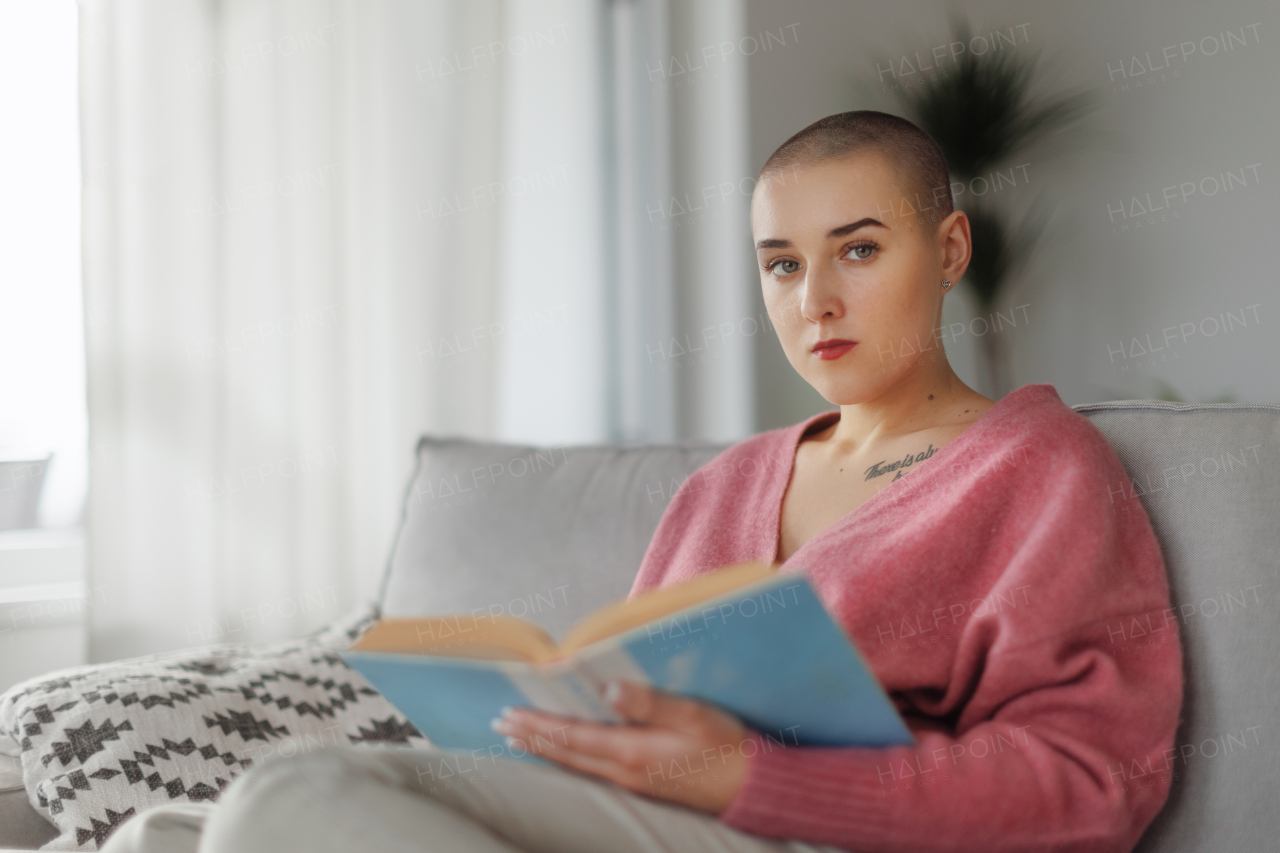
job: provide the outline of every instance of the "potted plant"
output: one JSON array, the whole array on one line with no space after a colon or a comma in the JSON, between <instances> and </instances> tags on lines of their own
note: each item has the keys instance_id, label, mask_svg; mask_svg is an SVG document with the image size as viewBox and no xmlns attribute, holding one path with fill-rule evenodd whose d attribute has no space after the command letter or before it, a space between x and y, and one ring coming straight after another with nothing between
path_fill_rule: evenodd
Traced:
<instances>
[{"instance_id":1,"label":"potted plant","mask_svg":"<svg viewBox=\"0 0 1280 853\"><path fill-rule=\"evenodd\" d=\"M1096 97L1090 90L1039 94L1043 79L1040 52L1008 46L979 53L964 49L946 69L921 78L915 86L894 86L893 93L906 117L928 132L941 146L953 180L968 186L1025 158L1030 150L1052 135L1079 121L1096 108ZM981 196L970 193L958 198L956 206L965 211L971 223L972 259L964 277L983 315L995 312L1013 277L1024 265L1043 232L1050 208L1037 198L1017 215L987 198L985 191ZM999 398L1011 388L1011 377L1007 343L993 327L980 338L993 398ZM956 20L952 25L952 42L971 45L969 24Z\"/></svg>"}]
</instances>

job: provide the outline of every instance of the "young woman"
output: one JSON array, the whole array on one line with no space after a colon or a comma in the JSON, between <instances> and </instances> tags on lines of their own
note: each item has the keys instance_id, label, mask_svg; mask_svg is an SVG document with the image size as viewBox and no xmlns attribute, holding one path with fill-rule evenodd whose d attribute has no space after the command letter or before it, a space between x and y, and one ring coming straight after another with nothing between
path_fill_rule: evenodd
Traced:
<instances>
[{"instance_id":1,"label":"young woman","mask_svg":"<svg viewBox=\"0 0 1280 853\"><path fill-rule=\"evenodd\" d=\"M435 751L329 750L256 768L229 788L218 807L187 805L151 810L123 826L105 850L288 851L811 851L1129 851L1165 801L1170 774L1165 771L1182 701L1181 652L1160 552L1147 518L1106 438L1045 384L1022 386L996 403L965 386L951 369L942 346L941 305L971 259L969 221L952 205L946 164L934 140L909 122L879 112L854 112L824 118L787 141L765 164L752 203L752 226L767 309L792 366L838 409L741 442L710 463L721 476L675 494L634 581L633 594L741 560L778 561L781 571L804 572L860 649L914 731L916 745L882 749L809 747L763 737L715 706L621 682L605 693L630 725L601 725L518 708L493 723L496 729L561 767L499 760L470 780L444 781ZM1123 641L1153 622L1164 626L1163 642Z\"/></svg>"}]
</instances>

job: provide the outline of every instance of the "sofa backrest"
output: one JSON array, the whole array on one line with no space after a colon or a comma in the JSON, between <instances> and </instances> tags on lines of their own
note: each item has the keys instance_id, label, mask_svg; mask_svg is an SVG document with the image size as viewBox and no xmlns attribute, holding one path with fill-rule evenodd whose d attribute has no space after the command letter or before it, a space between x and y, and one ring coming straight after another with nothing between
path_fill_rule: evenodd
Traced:
<instances>
[{"instance_id":1,"label":"sofa backrest","mask_svg":"<svg viewBox=\"0 0 1280 853\"><path fill-rule=\"evenodd\" d=\"M656 446L532 447L424 437L417 444L417 466L404 498L403 516L380 600L385 616L470 612L481 607L487 612L531 618L559 638L579 618L598 606L627 595L658 521L678 484L723 449L712 445Z\"/></svg>"},{"instance_id":2,"label":"sofa backrest","mask_svg":"<svg viewBox=\"0 0 1280 853\"><path fill-rule=\"evenodd\" d=\"M1174 774L1170 800L1135 848L1142 853L1187 853L1191 851L1276 849L1280 818L1276 809L1280 788L1280 713L1280 570L1280 406L1233 404L1177 404L1152 401L1125 401L1074 406L1102 431L1125 466L1131 482L1115 486L1139 494L1160 543L1169 577L1174 618L1182 634L1187 692L1173 756L1150 770ZM1114 781L1134 785L1150 784L1153 777L1131 763ZM1160 636L1143 637L1129 627L1114 638L1117 643L1159 642Z\"/></svg>"},{"instance_id":3,"label":"sofa backrest","mask_svg":"<svg viewBox=\"0 0 1280 853\"><path fill-rule=\"evenodd\" d=\"M1105 434L1131 478L1113 488L1139 494L1162 548L1170 579L1174 619L1184 639L1187 691L1175 749L1165 766L1126 768L1111 779L1112 784L1150 785L1156 773L1173 774L1170 800L1137 846L1141 853L1269 849L1280 834L1280 813L1273 807L1280 784L1276 710L1280 691L1280 406L1125 401L1074 406ZM417 447L417 468L405 496L404 515L383 587L382 605L385 615L467 612L477 609L533 618L558 636L591 608L626 595L657 521L679 483L722 449L718 446L621 446L542 448L423 438ZM1158 641L1125 629L1113 638L1117 644Z\"/></svg>"}]
</instances>

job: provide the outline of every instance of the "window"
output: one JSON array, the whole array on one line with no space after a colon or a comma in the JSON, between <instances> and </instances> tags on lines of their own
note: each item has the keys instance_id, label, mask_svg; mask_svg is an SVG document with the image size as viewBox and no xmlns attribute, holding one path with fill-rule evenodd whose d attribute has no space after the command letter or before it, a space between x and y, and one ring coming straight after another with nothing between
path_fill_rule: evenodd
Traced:
<instances>
[{"instance_id":1,"label":"window","mask_svg":"<svg viewBox=\"0 0 1280 853\"><path fill-rule=\"evenodd\" d=\"M80 184L77 78L77 10L74 0L0 0L0 281L0 691L23 679L84 661L87 606L91 603L85 592L83 543L79 528L88 479L84 328L80 267ZM28 492L40 497L37 505L27 506Z\"/></svg>"},{"instance_id":2,"label":"window","mask_svg":"<svg viewBox=\"0 0 1280 853\"><path fill-rule=\"evenodd\" d=\"M80 183L77 87L77 15L74 0L0 0L0 117L6 129L0 135L0 325L0 461L27 465L0 464L0 493L11 505L33 481L41 482L40 501L34 524L47 528L79 525L86 490L88 470L84 364L84 328L80 274Z\"/></svg>"}]
</instances>

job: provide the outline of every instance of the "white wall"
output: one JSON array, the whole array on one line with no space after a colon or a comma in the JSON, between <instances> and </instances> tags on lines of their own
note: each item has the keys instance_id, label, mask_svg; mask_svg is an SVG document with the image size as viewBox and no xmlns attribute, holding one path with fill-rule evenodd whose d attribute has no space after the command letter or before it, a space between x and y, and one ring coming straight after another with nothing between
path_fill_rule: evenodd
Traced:
<instances>
[{"instance_id":1,"label":"white wall","mask_svg":"<svg viewBox=\"0 0 1280 853\"><path fill-rule=\"evenodd\" d=\"M1072 2L973 2L965 4L975 34L1018 26L1019 49L1042 49L1055 87L1086 86L1098 91L1100 109L1058 158L1031 157L1025 186L1003 189L1017 205L1039 194L1059 207L1045 246L1006 295L1000 306L1026 305L1027 322L1009 330L1013 385L1050 381L1068 404L1111 399L1158 397L1162 380L1184 400L1205 401L1228 395L1240 402L1280 400L1280 263L1275 234L1280 221L1280 98L1280 4L1261 0L1228 0L1218 3L1083 0ZM756 170L785 138L823 115L858 108L888 109L895 104L877 85L877 62L949 43L948 4L926 0L847 4L824 0L748 0L748 32L794 32L795 39L754 56L749 64L752 164ZM829 406L790 369L773 337L759 337L757 351L759 382L758 426L762 429L792 423ZM1134 196L1160 204L1164 188L1197 184L1151 216L1127 217ZM951 359L962 379L976 383L972 350L960 339ZM1213 180L1230 170L1246 180L1211 196ZM1149 53L1156 74L1128 77L1135 55L1144 66ZM949 298L945 320L969 319L964 306ZM1173 58L1162 71L1162 49L1174 45ZM1147 337L1162 350L1145 355ZM880 65L885 84L894 78Z\"/></svg>"}]
</instances>

